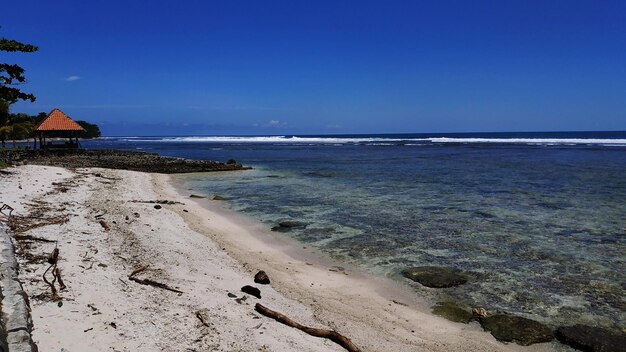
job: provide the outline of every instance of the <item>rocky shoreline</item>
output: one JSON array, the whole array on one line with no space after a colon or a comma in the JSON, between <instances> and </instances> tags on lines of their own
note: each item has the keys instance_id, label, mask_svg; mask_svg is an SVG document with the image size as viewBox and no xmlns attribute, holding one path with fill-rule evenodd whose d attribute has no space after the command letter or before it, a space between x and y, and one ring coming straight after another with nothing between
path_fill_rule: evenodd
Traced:
<instances>
[{"instance_id":1,"label":"rocky shoreline","mask_svg":"<svg viewBox=\"0 0 626 352\"><path fill-rule=\"evenodd\" d=\"M65 167L71 169L89 167L95 167L167 174L243 170L250 169L233 160L222 162L202 160L191 160L187 159L161 156L155 153L115 150L0 150L0 161L9 164L25 163L30 164Z\"/></svg>"}]
</instances>

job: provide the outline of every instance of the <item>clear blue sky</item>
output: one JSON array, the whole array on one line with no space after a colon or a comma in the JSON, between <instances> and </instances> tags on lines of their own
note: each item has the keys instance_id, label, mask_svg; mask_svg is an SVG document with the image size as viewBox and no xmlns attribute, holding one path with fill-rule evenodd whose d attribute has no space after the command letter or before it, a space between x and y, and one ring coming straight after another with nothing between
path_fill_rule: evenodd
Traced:
<instances>
[{"instance_id":1,"label":"clear blue sky","mask_svg":"<svg viewBox=\"0 0 626 352\"><path fill-rule=\"evenodd\" d=\"M130 1L42 1L3 1L0 35L40 46L40 51L34 54L0 53L0 62L18 63L25 68L28 81L22 88L38 96L36 103L19 103L12 106L14 112L37 113L59 107L72 117L99 123L105 135L388 133L415 132L602 130L626 130L626 1L529 1L293 1Z\"/></svg>"}]
</instances>

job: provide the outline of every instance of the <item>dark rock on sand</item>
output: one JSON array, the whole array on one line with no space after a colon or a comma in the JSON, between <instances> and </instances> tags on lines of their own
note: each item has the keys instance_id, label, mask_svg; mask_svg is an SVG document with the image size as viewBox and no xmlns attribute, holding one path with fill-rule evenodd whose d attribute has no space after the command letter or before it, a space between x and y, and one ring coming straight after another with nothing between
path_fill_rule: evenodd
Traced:
<instances>
[{"instance_id":1,"label":"dark rock on sand","mask_svg":"<svg viewBox=\"0 0 626 352\"><path fill-rule=\"evenodd\" d=\"M507 342L514 342L520 345L526 346L536 343L548 342L553 340L553 330L547 326L534 320L516 316L503 314L495 314L497 315L487 316L481 320L481 324L484 329L490 332L497 340Z\"/></svg>"},{"instance_id":2,"label":"dark rock on sand","mask_svg":"<svg viewBox=\"0 0 626 352\"><path fill-rule=\"evenodd\" d=\"M205 196L195 195L197 194L192 194L188 197L193 198L206 198Z\"/></svg>"},{"instance_id":3,"label":"dark rock on sand","mask_svg":"<svg viewBox=\"0 0 626 352\"><path fill-rule=\"evenodd\" d=\"M261 293L259 289L255 287L248 285L241 287L241 291L248 294L260 299L261 297Z\"/></svg>"},{"instance_id":4,"label":"dark rock on sand","mask_svg":"<svg viewBox=\"0 0 626 352\"><path fill-rule=\"evenodd\" d=\"M299 228L305 228L309 224L300 221L292 220L287 220L279 222L277 226L272 227L271 231L282 232L286 232L292 230L290 229Z\"/></svg>"},{"instance_id":5,"label":"dark rock on sand","mask_svg":"<svg viewBox=\"0 0 626 352\"><path fill-rule=\"evenodd\" d=\"M157 209L157 210L162 208L162 206L158 204L154 205L154 208Z\"/></svg>"},{"instance_id":6,"label":"dark rock on sand","mask_svg":"<svg viewBox=\"0 0 626 352\"><path fill-rule=\"evenodd\" d=\"M254 278L254 282L260 284L265 284L263 285L270 284L270 280L267 274L263 271L259 271L255 276Z\"/></svg>"},{"instance_id":7,"label":"dark rock on sand","mask_svg":"<svg viewBox=\"0 0 626 352\"><path fill-rule=\"evenodd\" d=\"M626 351L626 333L602 328L582 325L575 325L571 326L558 328L555 334L557 339L563 343L582 351L591 352L622 352Z\"/></svg>"},{"instance_id":8,"label":"dark rock on sand","mask_svg":"<svg viewBox=\"0 0 626 352\"><path fill-rule=\"evenodd\" d=\"M469 310L461 308L460 306L455 303L451 302L438 302L433 308L432 312L436 315L443 317L449 320L455 322L468 324L473 318L473 315Z\"/></svg>"},{"instance_id":9,"label":"dark rock on sand","mask_svg":"<svg viewBox=\"0 0 626 352\"><path fill-rule=\"evenodd\" d=\"M222 201L226 200L226 198L222 196L218 195L215 195L211 198L214 200L218 201Z\"/></svg>"},{"instance_id":10,"label":"dark rock on sand","mask_svg":"<svg viewBox=\"0 0 626 352\"><path fill-rule=\"evenodd\" d=\"M421 267L414 267L405 269L401 273L404 277L417 282L425 286L433 288L447 288L461 285L467 282L467 276L459 270L451 268L430 266L423 266Z\"/></svg>"}]
</instances>

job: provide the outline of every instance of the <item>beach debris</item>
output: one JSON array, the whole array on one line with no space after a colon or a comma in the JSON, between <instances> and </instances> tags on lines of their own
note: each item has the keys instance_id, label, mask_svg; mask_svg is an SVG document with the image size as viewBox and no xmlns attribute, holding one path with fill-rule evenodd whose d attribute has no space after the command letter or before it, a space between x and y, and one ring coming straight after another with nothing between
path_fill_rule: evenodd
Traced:
<instances>
[{"instance_id":1,"label":"beach debris","mask_svg":"<svg viewBox=\"0 0 626 352\"><path fill-rule=\"evenodd\" d=\"M201 324L207 327L210 327L210 325L207 312L205 311L207 310L198 310L200 311L196 311L195 316L200 320Z\"/></svg>"},{"instance_id":2,"label":"beach debris","mask_svg":"<svg viewBox=\"0 0 626 352\"><path fill-rule=\"evenodd\" d=\"M598 352L621 351L626 351L626 333L607 329L599 327L589 326L579 324L571 326L560 327L555 331L556 338L561 342L572 347L583 351Z\"/></svg>"},{"instance_id":3,"label":"beach debris","mask_svg":"<svg viewBox=\"0 0 626 352\"><path fill-rule=\"evenodd\" d=\"M486 317L487 317L488 313L487 312L484 308L480 307L473 307L472 309L472 313L473 317L477 320L480 320Z\"/></svg>"},{"instance_id":4,"label":"beach debris","mask_svg":"<svg viewBox=\"0 0 626 352\"><path fill-rule=\"evenodd\" d=\"M353 344L351 340L335 331L331 330L308 327L300 324L296 322L284 315L268 308L259 303L255 304L255 310L261 314L288 326L298 329L312 336L329 339L338 344L350 352L360 352L361 350L357 346Z\"/></svg>"},{"instance_id":5,"label":"beach debris","mask_svg":"<svg viewBox=\"0 0 626 352\"><path fill-rule=\"evenodd\" d=\"M110 229L109 225L103 220L100 220L99 223L103 228L104 230L108 232Z\"/></svg>"},{"instance_id":6,"label":"beach debris","mask_svg":"<svg viewBox=\"0 0 626 352\"><path fill-rule=\"evenodd\" d=\"M225 197L218 195L214 195L212 198L212 200L219 201L225 201L226 199Z\"/></svg>"},{"instance_id":7,"label":"beach debris","mask_svg":"<svg viewBox=\"0 0 626 352\"><path fill-rule=\"evenodd\" d=\"M154 209L158 209L157 210L162 208L162 206L158 204L156 204L155 206L154 204Z\"/></svg>"},{"instance_id":8,"label":"beach debris","mask_svg":"<svg viewBox=\"0 0 626 352\"><path fill-rule=\"evenodd\" d=\"M265 272L265 271L260 270L262 271L257 272L255 276L254 277L254 282L260 284L267 285L265 284L270 284L270 280L268 276Z\"/></svg>"},{"instance_id":9,"label":"beach debris","mask_svg":"<svg viewBox=\"0 0 626 352\"><path fill-rule=\"evenodd\" d=\"M348 273L346 272L344 267L338 266L331 266L328 270L332 272L339 272L345 274L343 275L348 275Z\"/></svg>"},{"instance_id":10,"label":"beach debris","mask_svg":"<svg viewBox=\"0 0 626 352\"><path fill-rule=\"evenodd\" d=\"M129 274L128 279L137 283L144 285L152 286L180 294L183 294L184 292L177 289L171 287L165 284L149 279L141 279L134 276L144 271L148 268L147 264L146 266L142 266L138 267Z\"/></svg>"},{"instance_id":11,"label":"beach debris","mask_svg":"<svg viewBox=\"0 0 626 352\"><path fill-rule=\"evenodd\" d=\"M496 314L481 319L480 322L484 330L489 331L497 340L507 342L514 342L520 345L527 346L536 343L551 342L554 338L553 330L547 326L536 321L522 317L504 314Z\"/></svg>"},{"instance_id":12,"label":"beach debris","mask_svg":"<svg viewBox=\"0 0 626 352\"><path fill-rule=\"evenodd\" d=\"M12 213L14 210L12 207L7 204L3 203L1 207L0 208L0 214L6 215L7 216L9 221L11 220ZM8 215L7 213L8 211Z\"/></svg>"},{"instance_id":13,"label":"beach debris","mask_svg":"<svg viewBox=\"0 0 626 352\"><path fill-rule=\"evenodd\" d=\"M47 238L38 237L30 235L16 235L14 237L16 241L34 241L41 242L52 243L56 242L55 240L45 239Z\"/></svg>"},{"instance_id":14,"label":"beach debris","mask_svg":"<svg viewBox=\"0 0 626 352\"><path fill-rule=\"evenodd\" d=\"M249 294L259 299L261 299L261 293L259 289L255 287L248 285L241 287L241 291L245 293Z\"/></svg>"},{"instance_id":15,"label":"beach debris","mask_svg":"<svg viewBox=\"0 0 626 352\"><path fill-rule=\"evenodd\" d=\"M432 312L434 314L443 317L451 321L466 324L473 320L473 314L469 311L461 307L453 302L439 302L433 307Z\"/></svg>"},{"instance_id":16,"label":"beach debris","mask_svg":"<svg viewBox=\"0 0 626 352\"><path fill-rule=\"evenodd\" d=\"M411 280L419 283L427 287L436 288L447 288L461 285L467 282L467 276L459 270L452 268L432 266L422 266L418 267L413 267L405 269L401 273L403 276Z\"/></svg>"},{"instance_id":17,"label":"beach debris","mask_svg":"<svg viewBox=\"0 0 626 352\"><path fill-rule=\"evenodd\" d=\"M193 198L200 198L198 199L206 198L205 196L195 195L197 194L192 194L188 197Z\"/></svg>"},{"instance_id":18,"label":"beach debris","mask_svg":"<svg viewBox=\"0 0 626 352\"><path fill-rule=\"evenodd\" d=\"M170 205L174 205L178 204L180 205L184 205L184 203L176 201L166 200L147 200L149 201L141 200L132 200L128 202L135 203L142 203L151 204Z\"/></svg>"},{"instance_id":19,"label":"beach debris","mask_svg":"<svg viewBox=\"0 0 626 352\"><path fill-rule=\"evenodd\" d=\"M43 214L51 209L46 205L38 205L35 210L27 216L12 215L10 222L8 224L13 233L17 234L25 232L35 228L51 225L63 224L69 221L68 215L61 215L46 217Z\"/></svg>"}]
</instances>

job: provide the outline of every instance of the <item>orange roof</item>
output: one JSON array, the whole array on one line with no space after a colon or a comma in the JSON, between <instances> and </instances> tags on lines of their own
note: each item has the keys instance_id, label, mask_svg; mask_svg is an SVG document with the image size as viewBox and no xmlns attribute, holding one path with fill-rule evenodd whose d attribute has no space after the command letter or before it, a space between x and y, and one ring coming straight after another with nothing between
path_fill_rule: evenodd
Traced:
<instances>
[{"instance_id":1,"label":"orange roof","mask_svg":"<svg viewBox=\"0 0 626 352\"><path fill-rule=\"evenodd\" d=\"M58 109L55 109L50 112L50 114L35 127L35 131L85 131L79 124L74 121L64 113Z\"/></svg>"}]
</instances>

